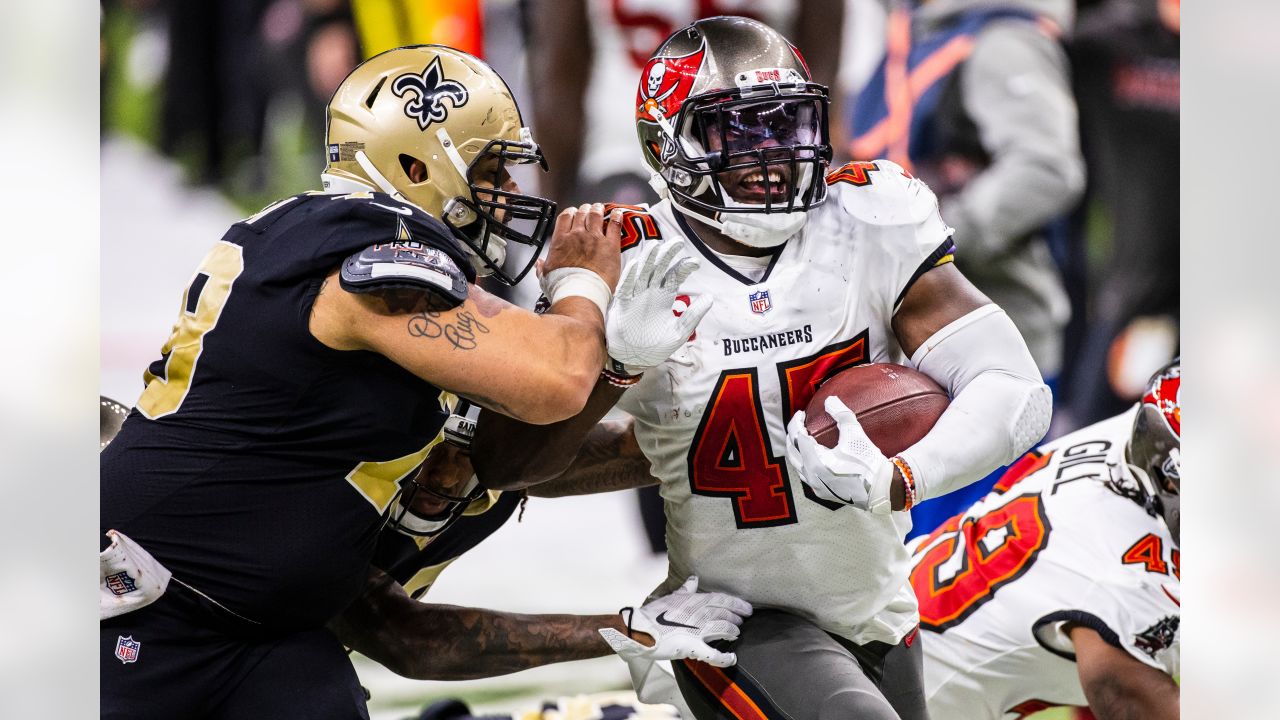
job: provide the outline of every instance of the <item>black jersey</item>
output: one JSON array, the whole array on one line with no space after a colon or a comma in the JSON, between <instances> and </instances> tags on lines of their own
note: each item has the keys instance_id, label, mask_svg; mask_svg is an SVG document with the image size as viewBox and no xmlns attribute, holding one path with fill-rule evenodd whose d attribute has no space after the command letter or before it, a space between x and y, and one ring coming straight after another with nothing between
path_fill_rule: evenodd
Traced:
<instances>
[{"instance_id":1,"label":"black jersey","mask_svg":"<svg viewBox=\"0 0 1280 720\"><path fill-rule=\"evenodd\" d=\"M420 464L446 418L440 391L375 352L331 350L309 333L310 309L326 276L348 256L377 243L415 242L443 251L474 281L468 260L439 221L382 193L329 194L309 193L284 200L233 226L200 265L182 300L178 321L161 357L146 371L146 388L118 436L101 455L101 530L115 528L146 548L180 580L247 618L281 629L317 626L339 611L361 592L384 515L401 479Z\"/></svg>"}]
</instances>

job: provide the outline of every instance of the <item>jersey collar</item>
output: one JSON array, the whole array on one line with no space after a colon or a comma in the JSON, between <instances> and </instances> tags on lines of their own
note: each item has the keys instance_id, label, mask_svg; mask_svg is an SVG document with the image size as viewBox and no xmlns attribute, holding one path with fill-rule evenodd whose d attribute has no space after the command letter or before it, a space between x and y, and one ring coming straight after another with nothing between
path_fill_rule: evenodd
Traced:
<instances>
[{"instance_id":1,"label":"jersey collar","mask_svg":"<svg viewBox=\"0 0 1280 720\"><path fill-rule=\"evenodd\" d=\"M697 250L715 266L727 275L745 285L750 286L761 284L768 280L778 260L789 241L776 247L771 254L769 263L759 280L754 280L744 275L724 262L719 255L704 244L681 212L672 208L671 214L684 234Z\"/></svg>"}]
</instances>

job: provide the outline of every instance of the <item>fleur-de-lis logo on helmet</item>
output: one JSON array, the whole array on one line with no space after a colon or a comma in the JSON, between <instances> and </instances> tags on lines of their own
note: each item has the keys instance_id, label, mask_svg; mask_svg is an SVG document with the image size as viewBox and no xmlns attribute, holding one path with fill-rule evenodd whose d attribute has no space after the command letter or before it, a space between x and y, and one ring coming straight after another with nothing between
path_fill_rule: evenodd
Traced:
<instances>
[{"instance_id":1,"label":"fleur-de-lis logo on helmet","mask_svg":"<svg viewBox=\"0 0 1280 720\"><path fill-rule=\"evenodd\" d=\"M404 107L405 115L416 120L421 130L425 130L430 124L445 121L448 115L448 109L443 102L448 99L454 108L462 107L468 101L469 95L467 88L460 82L444 78L440 58L436 57L421 74L409 73L398 76L394 81L391 88L396 97L403 97L408 93L413 94Z\"/></svg>"}]
</instances>

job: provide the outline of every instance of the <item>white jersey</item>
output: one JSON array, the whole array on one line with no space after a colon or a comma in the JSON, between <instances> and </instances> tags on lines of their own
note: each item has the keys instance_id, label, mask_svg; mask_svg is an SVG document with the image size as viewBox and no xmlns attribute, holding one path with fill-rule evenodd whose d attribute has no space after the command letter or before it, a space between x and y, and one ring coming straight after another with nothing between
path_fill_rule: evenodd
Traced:
<instances>
[{"instance_id":1,"label":"white jersey","mask_svg":"<svg viewBox=\"0 0 1280 720\"><path fill-rule=\"evenodd\" d=\"M690 573L700 576L700 587L735 594L760 607L783 608L810 620L826 631L863 643L874 640L895 643L916 625L916 603L908 585L909 557L902 540L911 523L906 512L882 516L816 499L799 480L790 477L783 457L788 419L807 405L818 383L840 368L867 362L907 362L890 326L894 310L911 283L929 268L952 259L951 229L940 218L932 191L891 162L853 163L830 175L828 201L813 210L804 229L769 259L720 256L699 242L667 200L625 220L623 263L634 261L637 247L658 237L683 239L688 253L702 262L680 290L691 295L711 295L716 301L689 342L625 393L618 406L635 416L635 433L660 482L666 508L670 574L665 589L674 590Z\"/></svg>"},{"instance_id":2,"label":"white jersey","mask_svg":"<svg viewBox=\"0 0 1280 720\"><path fill-rule=\"evenodd\" d=\"M584 105L589 111L581 164L582 177L591 184L618 173L633 173L646 178L650 172L637 149L635 122L636 99L642 68L659 45L672 33L700 18L721 15L750 16L780 30L792 27L799 2L795 0L587 0L593 47L592 65Z\"/></svg>"},{"instance_id":3,"label":"white jersey","mask_svg":"<svg viewBox=\"0 0 1280 720\"><path fill-rule=\"evenodd\" d=\"M1175 676L1179 671L1179 552L1163 523L1108 485L1113 465L1131 432L1133 410L1058 439L1020 459L989 495L927 537L914 540L912 582L920 603L928 709L932 717L978 719L1020 718L1049 706L1088 705L1077 674L1073 647L1062 627L1069 622L1086 626L1143 663Z\"/></svg>"}]
</instances>

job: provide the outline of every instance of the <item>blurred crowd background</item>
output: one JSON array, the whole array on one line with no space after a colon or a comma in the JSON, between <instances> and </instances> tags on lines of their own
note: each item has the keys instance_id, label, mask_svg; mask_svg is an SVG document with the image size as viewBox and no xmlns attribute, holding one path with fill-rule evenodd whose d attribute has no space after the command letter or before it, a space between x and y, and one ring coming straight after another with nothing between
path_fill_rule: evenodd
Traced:
<instances>
[{"instance_id":1,"label":"blurred crowd background","mask_svg":"<svg viewBox=\"0 0 1280 720\"><path fill-rule=\"evenodd\" d=\"M102 3L101 119L104 142L122 136L140 141L182 167L181 183L214 189L247 214L273 200L316 186L323 161L324 106L336 85L360 60L399 44L444 43L484 57L507 79L550 162L550 173L518 177L523 185L560 203L652 201L631 118L640 67L667 33L699 16L742 13L780 27L803 51L817 80L831 87L834 162L890 156L923 177L941 198L944 218L957 229L961 268L1014 316L1056 393L1056 432L1099 420L1134 400L1150 372L1178 351L1179 171L1179 0L533 0L222 0L211 4L154 0L114 0ZM899 90L912 96L904 117L891 106L875 129L877 107ZM1003 23L1004 33L982 33L988 23Z\"/></svg>"}]
</instances>

